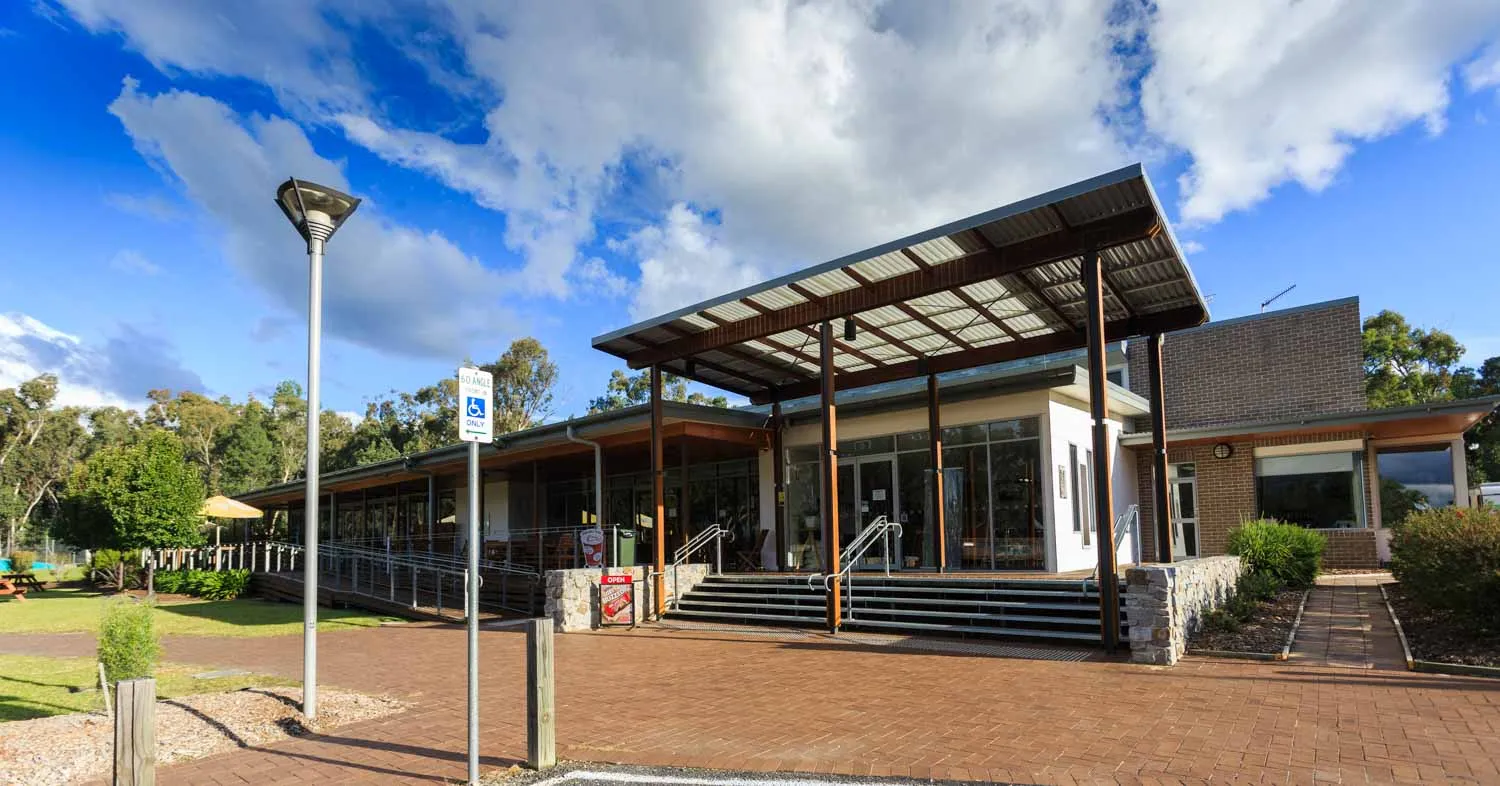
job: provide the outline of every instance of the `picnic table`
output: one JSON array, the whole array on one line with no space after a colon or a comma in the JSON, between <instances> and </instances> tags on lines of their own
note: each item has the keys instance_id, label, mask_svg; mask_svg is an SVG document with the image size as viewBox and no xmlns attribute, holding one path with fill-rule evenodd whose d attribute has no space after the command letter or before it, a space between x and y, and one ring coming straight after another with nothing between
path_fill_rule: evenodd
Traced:
<instances>
[{"instance_id":1,"label":"picnic table","mask_svg":"<svg viewBox=\"0 0 1500 786\"><path fill-rule=\"evenodd\" d=\"M16 573L8 573L3 577L6 582L27 590L44 591L46 587L34 575L28 572L18 572Z\"/></svg>"}]
</instances>

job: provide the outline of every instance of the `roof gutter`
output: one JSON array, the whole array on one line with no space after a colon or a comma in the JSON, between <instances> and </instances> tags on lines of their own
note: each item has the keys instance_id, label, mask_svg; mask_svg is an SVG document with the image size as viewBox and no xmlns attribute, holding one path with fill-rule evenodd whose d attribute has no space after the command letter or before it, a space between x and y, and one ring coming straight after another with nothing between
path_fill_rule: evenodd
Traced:
<instances>
[{"instance_id":1,"label":"roof gutter","mask_svg":"<svg viewBox=\"0 0 1500 786\"><path fill-rule=\"evenodd\" d=\"M599 443L577 436L573 425L569 424L566 428L566 436L569 441L592 447L595 455L595 491L596 525L602 529L603 517L603 489L604 481L602 447Z\"/></svg>"}]
</instances>

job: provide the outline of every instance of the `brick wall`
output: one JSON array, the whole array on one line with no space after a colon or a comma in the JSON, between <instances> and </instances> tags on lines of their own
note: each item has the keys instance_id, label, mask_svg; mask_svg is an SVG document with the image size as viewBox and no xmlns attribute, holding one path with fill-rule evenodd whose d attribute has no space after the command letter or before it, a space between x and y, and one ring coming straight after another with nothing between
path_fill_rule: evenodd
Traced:
<instances>
[{"instance_id":1,"label":"brick wall","mask_svg":"<svg viewBox=\"0 0 1500 786\"><path fill-rule=\"evenodd\" d=\"M1226 554L1229 530L1246 520L1258 517L1254 463L1254 447L1356 439L1364 436L1359 432L1332 433L1232 441L1233 453L1229 459L1217 459L1212 454L1212 444L1168 446L1169 463L1194 462L1197 474L1199 557ZM1378 564L1373 529L1357 530L1324 530L1330 539L1326 564L1330 567L1374 567ZM1152 484L1153 471L1150 447L1135 449L1136 456L1143 557L1154 561L1156 537ZM1367 521L1373 526L1373 468L1368 467L1364 479Z\"/></svg>"},{"instance_id":2,"label":"brick wall","mask_svg":"<svg viewBox=\"0 0 1500 786\"><path fill-rule=\"evenodd\" d=\"M1358 298L1347 299L1218 322L1166 335L1163 346L1163 369L1168 427L1174 429L1352 411L1366 409ZM1143 396L1149 396L1145 341L1131 341L1127 347L1131 390Z\"/></svg>"}]
</instances>

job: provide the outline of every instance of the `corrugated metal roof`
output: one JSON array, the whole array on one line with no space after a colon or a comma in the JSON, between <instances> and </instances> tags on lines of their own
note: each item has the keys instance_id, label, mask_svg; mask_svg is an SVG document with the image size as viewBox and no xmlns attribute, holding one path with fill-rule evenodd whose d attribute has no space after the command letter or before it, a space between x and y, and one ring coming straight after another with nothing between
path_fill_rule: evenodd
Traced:
<instances>
[{"instance_id":1,"label":"corrugated metal roof","mask_svg":"<svg viewBox=\"0 0 1500 786\"><path fill-rule=\"evenodd\" d=\"M621 357L635 367L671 362L688 376L762 401L806 394L819 372L819 324L834 320L833 358L841 387L876 383L934 370L951 370L1080 346L1087 310L1080 276L1086 242L1100 250L1104 312L1113 338L1189 327L1207 321L1207 309L1141 166L1136 165L751 287L596 338L595 347ZM854 321L855 337L845 341L844 318ZM686 366L693 357L705 364Z\"/></svg>"}]
</instances>

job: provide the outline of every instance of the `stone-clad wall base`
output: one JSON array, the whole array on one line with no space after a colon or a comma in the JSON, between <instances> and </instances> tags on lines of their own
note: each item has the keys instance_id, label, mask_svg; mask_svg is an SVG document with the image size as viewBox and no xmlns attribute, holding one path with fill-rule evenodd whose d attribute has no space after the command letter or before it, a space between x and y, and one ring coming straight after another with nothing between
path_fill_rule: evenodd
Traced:
<instances>
[{"instance_id":1,"label":"stone-clad wall base","mask_svg":"<svg viewBox=\"0 0 1500 786\"><path fill-rule=\"evenodd\" d=\"M635 607L638 620L643 619L654 607L652 582L646 580L647 567L637 566L631 568L551 570L546 572L546 601L544 615L551 618L557 631L568 632L590 630L598 627L600 619L599 588L601 575L631 575L635 582ZM666 599L689 592L708 576L710 565L696 563L668 568L666 575Z\"/></svg>"},{"instance_id":2,"label":"stone-clad wall base","mask_svg":"<svg viewBox=\"0 0 1500 786\"><path fill-rule=\"evenodd\" d=\"M1205 615L1222 604L1232 595L1243 568L1240 558L1233 556L1217 556L1164 564L1145 565L1129 568L1126 572L1127 587L1125 606L1133 662L1163 665L1174 665L1185 651L1188 636L1199 628Z\"/></svg>"}]
</instances>

